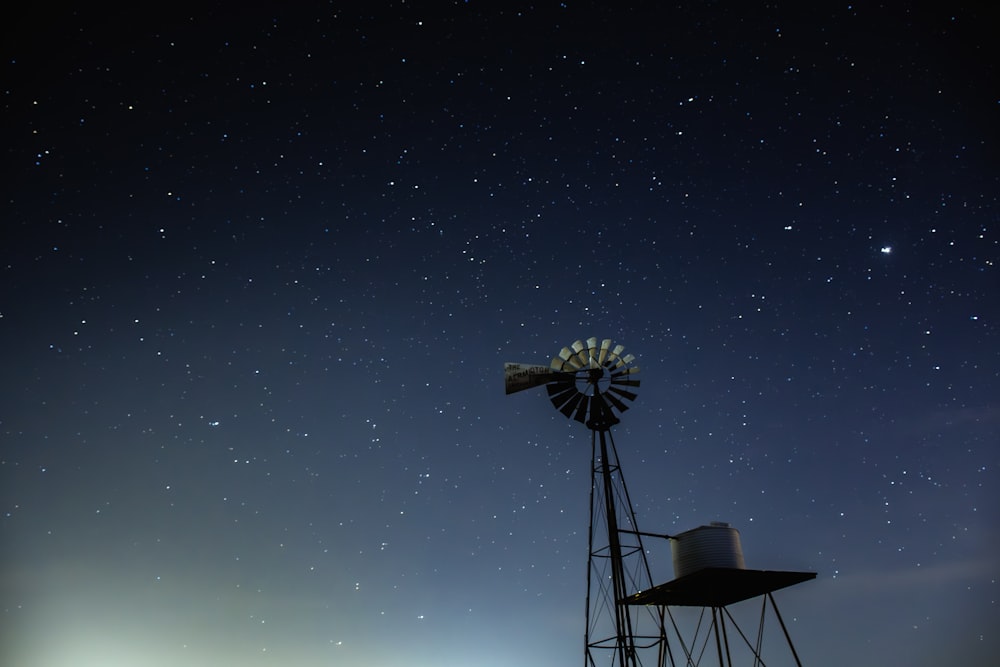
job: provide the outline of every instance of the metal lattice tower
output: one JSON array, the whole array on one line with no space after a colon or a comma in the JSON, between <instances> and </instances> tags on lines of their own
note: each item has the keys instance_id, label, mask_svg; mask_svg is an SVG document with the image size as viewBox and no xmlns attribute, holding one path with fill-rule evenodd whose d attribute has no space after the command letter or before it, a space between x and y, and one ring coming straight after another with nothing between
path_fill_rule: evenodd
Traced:
<instances>
[{"instance_id":1,"label":"metal lattice tower","mask_svg":"<svg viewBox=\"0 0 1000 667\"><path fill-rule=\"evenodd\" d=\"M585 643L585 667L663 665L667 649L663 612L652 607L632 606L621 603L629 595L652 587L652 578L611 431L636 395L638 368L632 365L635 358L609 339L600 341L595 337L562 349L549 366L509 363L505 365L505 385L508 394L545 384L551 402L561 413L582 423L591 431L591 479L588 571Z\"/></svg>"}]
</instances>

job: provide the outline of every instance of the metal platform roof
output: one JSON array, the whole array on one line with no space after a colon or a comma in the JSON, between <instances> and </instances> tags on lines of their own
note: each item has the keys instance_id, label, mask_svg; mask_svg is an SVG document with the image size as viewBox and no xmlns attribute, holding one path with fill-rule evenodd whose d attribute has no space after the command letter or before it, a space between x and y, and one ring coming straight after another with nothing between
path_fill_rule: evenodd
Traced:
<instances>
[{"instance_id":1,"label":"metal platform roof","mask_svg":"<svg viewBox=\"0 0 1000 667\"><path fill-rule=\"evenodd\" d=\"M721 607L762 595L816 578L815 572L776 571L724 568L706 568L624 598L623 603L632 605Z\"/></svg>"}]
</instances>

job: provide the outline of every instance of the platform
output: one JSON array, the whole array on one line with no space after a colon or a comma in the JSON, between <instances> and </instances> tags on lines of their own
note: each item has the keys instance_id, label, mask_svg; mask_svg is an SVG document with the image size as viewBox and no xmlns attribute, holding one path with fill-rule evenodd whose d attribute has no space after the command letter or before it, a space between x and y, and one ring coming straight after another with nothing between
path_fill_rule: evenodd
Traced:
<instances>
[{"instance_id":1,"label":"platform","mask_svg":"<svg viewBox=\"0 0 1000 667\"><path fill-rule=\"evenodd\" d=\"M624 598L623 603L632 605L721 607L759 596L816 578L816 572L777 571L722 568L706 568Z\"/></svg>"}]
</instances>

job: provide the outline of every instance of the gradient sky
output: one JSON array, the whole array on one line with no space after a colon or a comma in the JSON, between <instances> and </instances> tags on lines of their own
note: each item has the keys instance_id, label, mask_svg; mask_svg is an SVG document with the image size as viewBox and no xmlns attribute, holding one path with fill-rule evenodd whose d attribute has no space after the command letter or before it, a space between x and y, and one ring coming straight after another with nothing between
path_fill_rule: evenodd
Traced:
<instances>
[{"instance_id":1,"label":"gradient sky","mask_svg":"<svg viewBox=\"0 0 1000 667\"><path fill-rule=\"evenodd\" d=\"M641 394L614 434L642 530L672 534L717 520L739 528L748 568L815 571L818 579L776 594L800 658L808 665L993 665L1000 650L1000 475L1000 249L997 51L986 13L957 2L931 8L843 3L797 9L798 3L646 3L644 10L589 3L291 3L273 6L207 3L183 7L59 11L40 6L3 26L0 331L5 369L0 389L0 661L11 667L282 666L578 666L582 659L590 432L551 408L543 389L504 396L503 362L543 363L578 338L612 338L638 357ZM669 548L650 554L659 580L672 579Z\"/></svg>"}]
</instances>

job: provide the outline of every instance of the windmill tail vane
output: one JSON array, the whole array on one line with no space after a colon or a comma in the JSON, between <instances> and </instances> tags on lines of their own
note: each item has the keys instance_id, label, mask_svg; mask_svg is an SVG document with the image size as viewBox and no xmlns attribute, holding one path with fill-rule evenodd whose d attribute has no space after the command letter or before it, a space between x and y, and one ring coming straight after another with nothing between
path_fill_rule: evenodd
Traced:
<instances>
[{"instance_id":1,"label":"windmill tail vane","mask_svg":"<svg viewBox=\"0 0 1000 667\"><path fill-rule=\"evenodd\" d=\"M571 373L562 373L554 371L551 367L533 364L515 363L508 363L504 364L505 380L505 390L508 395L517 392L544 385L557 380L564 376L571 380L575 380L575 375Z\"/></svg>"}]
</instances>

